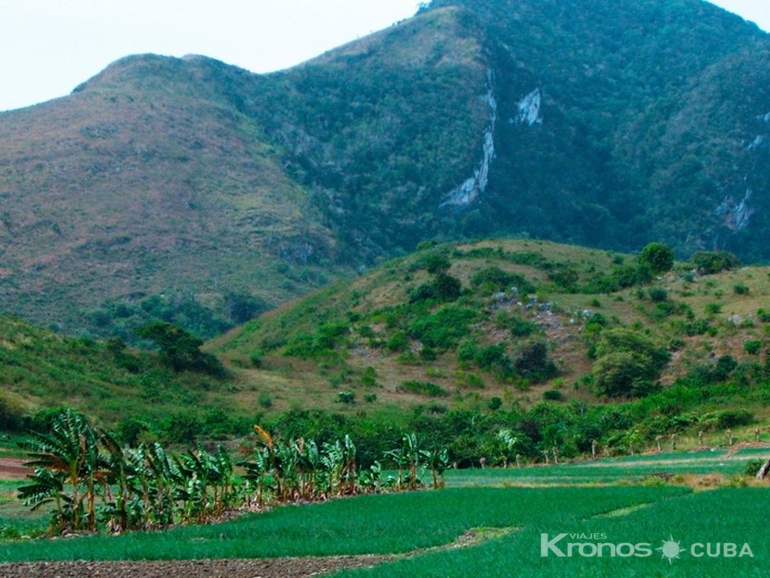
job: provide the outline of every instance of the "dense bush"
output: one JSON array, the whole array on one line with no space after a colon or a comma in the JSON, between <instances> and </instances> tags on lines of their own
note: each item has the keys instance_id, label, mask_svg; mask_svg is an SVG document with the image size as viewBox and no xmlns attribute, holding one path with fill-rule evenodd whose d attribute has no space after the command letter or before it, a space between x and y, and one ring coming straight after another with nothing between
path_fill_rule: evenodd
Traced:
<instances>
[{"instance_id":1,"label":"dense bush","mask_svg":"<svg viewBox=\"0 0 770 578\"><path fill-rule=\"evenodd\" d=\"M638 262L642 265L646 265L654 274L660 274L669 271L673 267L674 261L674 253L672 249L663 243L653 242L645 246L640 253L638 257Z\"/></svg>"},{"instance_id":2,"label":"dense bush","mask_svg":"<svg viewBox=\"0 0 770 578\"><path fill-rule=\"evenodd\" d=\"M285 351L285 355L305 358L336 357L334 350L343 338L349 334L350 328L349 322L345 321L330 321L318 325L314 333L297 335L291 339Z\"/></svg>"},{"instance_id":3,"label":"dense bush","mask_svg":"<svg viewBox=\"0 0 770 578\"><path fill-rule=\"evenodd\" d=\"M4 393L0 392L0 431L23 431L25 424L25 413L22 405L13 400Z\"/></svg>"},{"instance_id":4,"label":"dense bush","mask_svg":"<svg viewBox=\"0 0 770 578\"><path fill-rule=\"evenodd\" d=\"M139 337L149 341L157 346L160 358L169 366L178 372L183 370L196 371L217 375L224 375L224 367L215 356L201 351L200 347L204 344L202 340L171 324L157 321L139 328L136 332Z\"/></svg>"},{"instance_id":5,"label":"dense bush","mask_svg":"<svg viewBox=\"0 0 770 578\"><path fill-rule=\"evenodd\" d=\"M723 271L732 269L740 265L740 262L736 256L728 252L722 251L718 252L704 251L698 251L693 254L690 261L697 270L699 274L714 274Z\"/></svg>"},{"instance_id":6,"label":"dense bush","mask_svg":"<svg viewBox=\"0 0 770 578\"><path fill-rule=\"evenodd\" d=\"M619 351L604 355L598 358L593 367L594 383L593 389L597 395L611 397L641 397L655 390L654 383L659 374L659 370L649 356L627 351Z\"/></svg>"},{"instance_id":7,"label":"dense bush","mask_svg":"<svg viewBox=\"0 0 770 578\"><path fill-rule=\"evenodd\" d=\"M655 383L663 367L668 361L670 356L667 350L639 333L624 329L612 329L603 331L594 350L596 358L592 371L594 379L593 390L597 395L611 397L638 397L647 395L657 389Z\"/></svg>"},{"instance_id":8,"label":"dense bush","mask_svg":"<svg viewBox=\"0 0 770 578\"><path fill-rule=\"evenodd\" d=\"M421 341L424 345L441 352L456 347L460 340L468 334L468 325L477 319L478 313L473 309L455 306L447 306L418 319L411 323L408 329L408 335L414 339Z\"/></svg>"},{"instance_id":9,"label":"dense bush","mask_svg":"<svg viewBox=\"0 0 770 578\"><path fill-rule=\"evenodd\" d=\"M650 298L653 302L660 303L665 302L668 298L668 293L665 288L659 287L652 287L648 289L648 294Z\"/></svg>"},{"instance_id":10,"label":"dense bush","mask_svg":"<svg viewBox=\"0 0 770 578\"><path fill-rule=\"evenodd\" d=\"M397 391L405 392L430 397L444 397L448 395L447 391L441 387L431 382L415 381L411 380L409 381L405 381L398 386L397 387Z\"/></svg>"},{"instance_id":11,"label":"dense bush","mask_svg":"<svg viewBox=\"0 0 770 578\"><path fill-rule=\"evenodd\" d=\"M544 381L556 375L558 371L555 365L549 358L548 346L545 341L538 341L533 343L529 343L520 348L514 360L514 366L517 373L523 377L532 381L537 382Z\"/></svg>"},{"instance_id":12,"label":"dense bush","mask_svg":"<svg viewBox=\"0 0 770 578\"><path fill-rule=\"evenodd\" d=\"M488 294L496 292L504 292L509 291L515 288L519 294L524 295L535 291L535 287L520 274L506 272L496 266L483 269L478 271L471 276L470 282L471 286L477 289L482 294Z\"/></svg>"}]
</instances>

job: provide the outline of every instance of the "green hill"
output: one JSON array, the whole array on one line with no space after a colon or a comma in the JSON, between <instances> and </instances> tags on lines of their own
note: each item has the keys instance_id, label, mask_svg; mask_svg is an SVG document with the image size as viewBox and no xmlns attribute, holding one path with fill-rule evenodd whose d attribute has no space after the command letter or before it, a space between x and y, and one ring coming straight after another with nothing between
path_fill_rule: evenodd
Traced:
<instances>
[{"instance_id":1,"label":"green hill","mask_svg":"<svg viewBox=\"0 0 770 578\"><path fill-rule=\"evenodd\" d=\"M130 439L147 432L179 441L188 441L198 435L213 436L248 431L259 408L257 402L233 404L233 397L239 389L224 375L214 375L182 368L177 372L156 355L129 349L120 341L115 339L105 342L65 337L12 318L0 317L0 430L5 432L45 426L47 418L60 407L75 407L107 427L116 428Z\"/></svg>"},{"instance_id":2,"label":"green hill","mask_svg":"<svg viewBox=\"0 0 770 578\"><path fill-rule=\"evenodd\" d=\"M338 408L351 412L385 407L482 410L519 404L526 407L546 399L584 404L640 397L678 385L698 391L706 403L710 386L725 382L740 384L736 397L763 412L769 313L764 309L770 288L767 268L749 267L708 274L710 253L695 254L697 264L678 262L673 270L657 277L629 255L530 240L494 240L426 248L407 258L396 260L353 281L342 283L266 315L213 342L210 347L237 370L239 382L253 384L279 411L300 407Z\"/></svg>"}]
</instances>

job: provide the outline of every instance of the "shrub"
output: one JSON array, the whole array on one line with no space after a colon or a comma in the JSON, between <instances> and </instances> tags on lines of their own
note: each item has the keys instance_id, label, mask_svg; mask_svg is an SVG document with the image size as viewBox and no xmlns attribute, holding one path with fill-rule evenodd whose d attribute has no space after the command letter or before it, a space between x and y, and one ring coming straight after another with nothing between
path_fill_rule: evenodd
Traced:
<instances>
[{"instance_id":1,"label":"shrub","mask_svg":"<svg viewBox=\"0 0 770 578\"><path fill-rule=\"evenodd\" d=\"M117 423L116 432L119 439L122 443L131 447L135 447L139 445L142 434L150 429L148 425L144 422L135 418L126 418Z\"/></svg>"},{"instance_id":2,"label":"shrub","mask_svg":"<svg viewBox=\"0 0 770 578\"><path fill-rule=\"evenodd\" d=\"M752 413L747 410L741 409L729 409L715 412L705 415L703 421L707 423L711 423L718 429L725 429L748 425L754 422L754 417Z\"/></svg>"},{"instance_id":3,"label":"shrub","mask_svg":"<svg viewBox=\"0 0 770 578\"><path fill-rule=\"evenodd\" d=\"M656 241L645 246L640 253L638 257L638 262L642 265L646 265L653 273L658 274L664 273L672 269L674 262L674 254L671 248L664 244Z\"/></svg>"},{"instance_id":4,"label":"shrub","mask_svg":"<svg viewBox=\"0 0 770 578\"><path fill-rule=\"evenodd\" d=\"M750 288L744 284L740 283L738 283L733 286L734 293L738 295L748 295L750 291Z\"/></svg>"},{"instance_id":5,"label":"shrub","mask_svg":"<svg viewBox=\"0 0 770 578\"><path fill-rule=\"evenodd\" d=\"M443 351L455 347L462 337L468 334L468 325L478 317L478 313L472 309L453 306L447 306L431 314L416 320L409 326L409 337L420 340L424 345L439 351Z\"/></svg>"},{"instance_id":6,"label":"shrub","mask_svg":"<svg viewBox=\"0 0 770 578\"><path fill-rule=\"evenodd\" d=\"M420 262L431 275L438 275L444 273L450 269L451 263L447 255L442 252L434 252L425 256Z\"/></svg>"},{"instance_id":7,"label":"shrub","mask_svg":"<svg viewBox=\"0 0 770 578\"><path fill-rule=\"evenodd\" d=\"M396 331L389 339L386 344L386 349L390 352L403 352L409 350L409 344L406 336L403 331Z\"/></svg>"},{"instance_id":8,"label":"shrub","mask_svg":"<svg viewBox=\"0 0 770 578\"><path fill-rule=\"evenodd\" d=\"M249 354L249 360L253 367L259 369L263 367L263 357L262 352L256 351Z\"/></svg>"},{"instance_id":9,"label":"shrub","mask_svg":"<svg viewBox=\"0 0 770 578\"><path fill-rule=\"evenodd\" d=\"M358 328L358 332L360 336L366 339L375 339L376 335L373 329L368 325L363 325Z\"/></svg>"},{"instance_id":10,"label":"shrub","mask_svg":"<svg viewBox=\"0 0 770 578\"><path fill-rule=\"evenodd\" d=\"M337 402L345 404L355 404L355 393L351 391L343 391L337 393Z\"/></svg>"},{"instance_id":11,"label":"shrub","mask_svg":"<svg viewBox=\"0 0 770 578\"><path fill-rule=\"evenodd\" d=\"M691 258L691 262L700 274L712 274L737 267L740 263L736 256L728 252L723 251L719 252L699 251L693 254Z\"/></svg>"},{"instance_id":12,"label":"shrub","mask_svg":"<svg viewBox=\"0 0 770 578\"><path fill-rule=\"evenodd\" d=\"M22 431L24 428L24 410L21 404L11 399L0 391L0 430L5 431Z\"/></svg>"},{"instance_id":13,"label":"shrub","mask_svg":"<svg viewBox=\"0 0 770 578\"><path fill-rule=\"evenodd\" d=\"M558 373L557 369L554 363L549 359L547 343L543 341L539 341L525 346L520 350L514 362L514 366L517 373L522 376L535 382L544 381L554 376Z\"/></svg>"},{"instance_id":14,"label":"shrub","mask_svg":"<svg viewBox=\"0 0 770 578\"><path fill-rule=\"evenodd\" d=\"M499 291L507 291L516 286L520 294L527 294L535 291L535 287L522 276L518 274L505 272L498 267L490 267L477 272L471 277L470 282L471 286L479 289L482 293L487 294Z\"/></svg>"},{"instance_id":15,"label":"shrub","mask_svg":"<svg viewBox=\"0 0 770 578\"><path fill-rule=\"evenodd\" d=\"M459 279L445 273L439 273L433 281L422 285L410 293L410 302L417 303L421 301L432 300L442 302L451 302L457 300L462 293L462 285Z\"/></svg>"},{"instance_id":16,"label":"shrub","mask_svg":"<svg viewBox=\"0 0 770 578\"><path fill-rule=\"evenodd\" d=\"M745 475L752 477L755 477L762 467L766 461L759 459L755 458L750 460L746 463L744 471Z\"/></svg>"},{"instance_id":17,"label":"shrub","mask_svg":"<svg viewBox=\"0 0 770 578\"><path fill-rule=\"evenodd\" d=\"M757 355L760 351L763 343L759 340L749 340L744 342L744 351L748 354L753 355Z\"/></svg>"},{"instance_id":18,"label":"shrub","mask_svg":"<svg viewBox=\"0 0 770 578\"><path fill-rule=\"evenodd\" d=\"M376 378L376 370L370 366L365 369L363 374L361 380L362 385L366 387L373 387L377 385Z\"/></svg>"},{"instance_id":19,"label":"shrub","mask_svg":"<svg viewBox=\"0 0 770 578\"><path fill-rule=\"evenodd\" d=\"M492 411L496 411L500 409L503 404L503 400L499 397L496 396L489 399L487 404L488 408Z\"/></svg>"},{"instance_id":20,"label":"shrub","mask_svg":"<svg viewBox=\"0 0 770 578\"><path fill-rule=\"evenodd\" d=\"M623 396L636 397L646 395L657 389L655 383L663 367L670 358L668 351L643 335L624 329L613 329L603 331L595 348L596 361L593 367L594 382L592 386L593 392L600 396L617 397Z\"/></svg>"},{"instance_id":21,"label":"shrub","mask_svg":"<svg viewBox=\"0 0 770 578\"><path fill-rule=\"evenodd\" d=\"M192 411L182 412L174 414L169 417L164 425L164 432L169 441L188 444L193 443L202 427L200 419Z\"/></svg>"},{"instance_id":22,"label":"shrub","mask_svg":"<svg viewBox=\"0 0 770 578\"><path fill-rule=\"evenodd\" d=\"M615 269L612 273L610 278L606 283L606 292L612 292L621 289L631 287L635 285L647 283L651 280L652 276L650 269L644 265L640 265L635 267L630 265L625 265Z\"/></svg>"},{"instance_id":23,"label":"shrub","mask_svg":"<svg viewBox=\"0 0 770 578\"><path fill-rule=\"evenodd\" d=\"M650 357L644 354L627 351L619 351L607 354L597 359L593 367L593 373L594 379L593 390L598 396L617 397L640 397L648 394L656 389L654 383L659 373L659 369Z\"/></svg>"},{"instance_id":24,"label":"shrub","mask_svg":"<svg viewBox=\"0 0 770 578\"><path fill-rule=\"evenodd\" d=\"M697 319L692 321L688 322L683 325L683 330L686 335L691 336L702 335L707 333L711 329L710 322L706 319Z\"/></svg>"},{"instance_id":25,"label":"shrub","mask_svg":"<svg viewBox=\"0 0 770 578\"><path fill-rule=\"evenodd\" d=\"M660 369L669 361L670 356L666 349L661 347L649 338L634 331L618 328L603 331L597 344L596 349L596 356L600 357L609 353L614 353L622 351L637 353L648 356L655 365Z\"/></svg>"},{"instance_id":26,"label":"shrub","mask_svg":"<svg viewBox=\"0 0 770 578\"><path fill-rule=\"evenodd\" d=\"M271 396L263 392L259 394L258 398L258 402L261 407L265 409L271 408L273 404L273 401Z\"/></svg>"},{"instance_id":27,"label":"shrub","mask_svg":"<svg viewBox=\"0 0 770 578\"><path fill-rule=\"evenodd\" d=\"M517 317L513 317L511 320L511 333L513 337L527 337L539 330L539 326L532 322L521 319Z\"/></svg>"},{"instance_id":28,"label":"shrub","mask_svg":"<svg viewBox=\"0 0 770 578\"><path fill-rule=\"evenodd\" d=\"M535 323L526 320L516 316L512 315L505 311L500 311L495 318L496 326L502 329L510 329L512 337L527 337L539 330L539 326Z\"/></svg>"},{"instance_id":29,"label":"shrub","mask_svg":"<svg viewBox=\"0 0 770 578\"><path fill-rule=\"evenodd\" d=\"M549 273L549 276L554 283L560 287L569 290L573 290L575 287L579 279L579 273L569 266L560 268L556 271Z\"/></svg>"},{"instance_id":30,"label":"shrub","mask_svg":"<svg viewBox=\"0 0 770 578\"><path fill-rule=\"evenodd\" d=\"M716 315L721 313L722 308L721 304L715 303L707 303L704 308L705 313L709 315Z\"/></svg>"},{"instance_id":31,"label":"shrub","mask_svg":"<svg viewBox=\"0 0 770 578\"><path fill-rule=\"evenodd\" d=\"M136 329L136 334L141 338L152 342L158 347L160 359L174 370L178 372L184 370L198 371L215 375L224 375L224 368L220 361L213 355L200 351L203 341L191 334L169 323L155 321Z\"/></svg>"},{"instance_id":32,"label":"shrub","mask_svg":"<svg viewBox=\"0 0 770 578\"><path fill-rule=\"evenodd\" d=\"M764 323L766 323L770 322L770 312L769 312L762 308L760 308L757 312L757 316L760 321Z\"/></svg>"},{"instance_id":33,"label":"shrub","mask_svg":"<svg viewBox=\"0 0 770 578\"><path fill-rule=\"evenodd\" d=\"M648 294L651 300L658 303L665 302L668 298L668 293L665 288L659 287L652 287L648 289Z\"/></svg>"},{"instance_id":34,"label":"shrub","mask_svg":"<svg viewBox=\"0 0 770 578\"><path fill-rule=\"evenodd\" d=\"M446 390L435 384L430 382L414 381L405 381L397 387L397 391L406 392L429 397L444 397L448 396L448 392Z\"/></svg>"},{"instance_id":35,"label":"shrub","mask_svg":"<svg viewBox=\"0 0 770 578\"><path fill-rule=\"evenodd\" d=\"M543 392L543 399L546 401L564 401L564 396L561 391L557 390L547 390Z\"/></svg>"}]
</instances>

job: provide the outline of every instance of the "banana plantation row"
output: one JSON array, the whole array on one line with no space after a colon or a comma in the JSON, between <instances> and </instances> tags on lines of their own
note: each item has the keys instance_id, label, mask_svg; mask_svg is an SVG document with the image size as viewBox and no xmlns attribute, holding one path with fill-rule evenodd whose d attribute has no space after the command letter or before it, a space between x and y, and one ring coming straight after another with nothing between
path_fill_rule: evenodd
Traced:
<instances>
[{"instance_id":1,"label":"banana plantation row","mask_svg":"<svg viewBox=\"0 0 770 578\"><path fill-rule=\"evenodd\" d=\"M447 449L431 451L421 449L415 434L403 436L401 446L385 453L383 459L398 472L385 478L380 461L360 471L356 457L356 448L349 436L335 442L318 445L315 441L300 439L287 441L275 439L261 427L255 426L257 442L250 459L235 463L220 445L213 454L200 446L175 456L158 443L144 444L136 448L123 448L111 433L94 426L81 414L67 408L54 418L47 433L31 432L24 445L29 457L28 466L34 468L27 484L19 488L19 498L34 510L51 505L51 533L161 529L177 524L207 523L229 512L260 509L274 503L321 501L331 497L385 491L415 490L426 486L419 476L430 469L434 488L444 487L443 475L448 465Z\"/></svg>"}]
</instances>

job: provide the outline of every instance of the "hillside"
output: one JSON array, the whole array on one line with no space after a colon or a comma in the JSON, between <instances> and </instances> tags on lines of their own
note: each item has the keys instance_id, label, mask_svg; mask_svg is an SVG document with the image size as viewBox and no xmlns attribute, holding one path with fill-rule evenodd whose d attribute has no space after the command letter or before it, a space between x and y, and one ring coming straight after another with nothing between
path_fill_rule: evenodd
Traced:
<instances>
[{"instance_id":1,"label":"hillside","mask_svg":"<svg viewBox=\"0 0 770 578\"><path fill-rule=\"evenodd\" d=\"M750 263L768 259L768 164L770 92L768 35L702 0L624 0L616 2L537 0L435 0L409 20L283 72L259 76L198 55L181 59L144 55L118 61L62 99L0 116L0 289L4 311L65 332L133 339L133 329L151 317L172 321L207 337L323 285L412 250L421 239L445 241L498 235L535 237L630 252L653 240L665 241L684 259L697 249L729 249Z\"/></svg>"},{"instance_id":2,"label":"hillside","mask_svg":"<svg viewBox=\"0 0 770 578\"><path fill-rule=\"evenodd\" d=\"M767 267L739 267L730 254L707 252L694 253L691 262L669 262L645 248L639 257L542 241L497 239L470 243L422 245L418 252L284 306L206 344L204 355L217 354L225 370L207 374L198 363L176 367L177 344L160 342L159 355L134 351L115 338L105 343L65 337L11 319L0 319L0 431L45 426L55 407L72 406L115 430L126 444L158 439L186 443L196 440L243 438L257 423L289 440L307 435L327 442L349 433L369 460L397 444L405 432L418 432L425 446L442 445L463 466L474 465L484 454L499 465L514 458L513 446L500 437L503 429L517 440L516 451L535 461L557 444L564 457L588 456L595 441L614 454L652 446L658 436L676 434L693 439L701 431L718 440L728 428L744 442L769 418L770 374L768 359L770 272Z\"/></svg>"},{"instance_id":3,"label":"hillside","mask_svg":"<svg viewBox=\"0 0 770 578\"><path fill-rule=\"evenodd\" d=\"M734 404L733 394L763 415L766 401L767 297L770 293L770 276L766 267L749 267L713 273L713 253L695 254L696 263L678 262L672 271L656 277L640 267L635 256L530 240L494 240L424 248L413 256L393 261L354 281L343 283L265 315L209 345L235 370L238 382L252 384L276 411L308 406L370 411L391 405L442 412L452 409L483 411L489 408L528 407L545 399L584 404L614 402L671 390L696 392L696 405ZM615 376L638 366L638 360L626 353L644 353L652 364L641 373ZM623 383L622 392L610 389Z\"/></svg>"},{"instance_id":4,"label":"hillside","mask_svg":"<svg viewBox=\"0 0 770 578\"><path fill-rule=\"evenodd\" d=\"M94 418L96 422L120 432L125 441L134 440L145 431L178 441L188 441L197 435L218 436L225 430L229 435L239 431L248 431L259 408L257 402L233 404L232 397L239 389L225 376L220 376L186 370L174 371L156 355L132 350L116 339L105 342L71 338L37 328L17 319L0 316L0 431L5 432L44 427L53 411L62 407L74 407Z\"/></svg>"}]
</instances>

